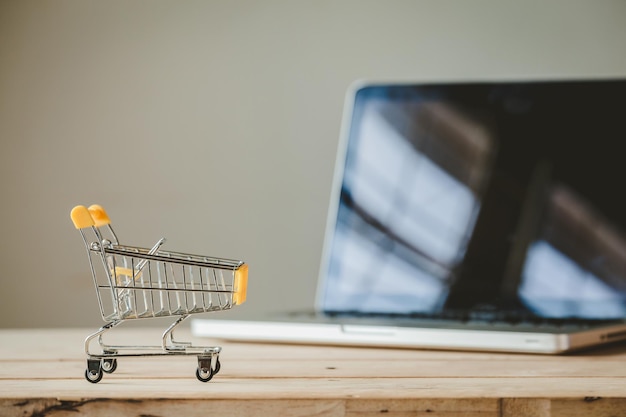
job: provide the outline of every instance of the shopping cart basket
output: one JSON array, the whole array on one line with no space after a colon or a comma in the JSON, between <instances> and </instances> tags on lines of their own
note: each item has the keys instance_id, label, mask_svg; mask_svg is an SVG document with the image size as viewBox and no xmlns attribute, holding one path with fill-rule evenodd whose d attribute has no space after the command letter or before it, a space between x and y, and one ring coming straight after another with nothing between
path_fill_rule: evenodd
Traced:
<instances>
[{"instance_id":1,"label":"shopping cart basket","mask_svg":"<svg viewBox=\"0 0 626 417\"><path fill-rule=\"evenodd\" d=\"M103 320L107 323L85 339L85 350L88 359L85 377L89 382L96 383L102 379L103 373L112 373L117 369L117 357L127 357L169 355L196 355L198 360L196 375L201 382L208 382L220 369L219 355L221 347L195 346L188 342L174 341L174 329L192 314L227 310L246 301L248 266L242 261L159 250L165 239L160 239L151 249L121 245L114 231L107 213L101 206L93 205L88 208L84 206L77 206L72 209L70 216L75 226L80 232L87 250L90 267ZM120 346L104 344L103 333L128 320L170 316L178 317L162 334L160 345L146 346L124 345ZM96 337L100 350L92 353L91 345Z\"/></svg>"}]
</instances>

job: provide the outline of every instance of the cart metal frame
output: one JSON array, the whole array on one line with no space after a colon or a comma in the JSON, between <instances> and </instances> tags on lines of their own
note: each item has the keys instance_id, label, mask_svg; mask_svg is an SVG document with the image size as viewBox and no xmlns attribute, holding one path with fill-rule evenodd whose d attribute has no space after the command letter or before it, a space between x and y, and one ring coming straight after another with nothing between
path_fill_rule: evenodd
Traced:
<instances>
[{"instance_id":1,"label":"cart metal frame","mask_svg":"<svg viewBox=\"0 0 626 417\"><path fill-rule=\"evenodd\" d=\"M244 261L159 250L165 239L160 239L151 249L120 244L106 212L100 205L93 205L88 208L84 206L77 206L72 209L70 216L76 228L80 231L87 253L101 315L106 324L85 339L87 362L85 377L89 382L96 383L102 379L104 373L113 373L117 368L117 357L142 357L184 355L196 355L198 363L195 376L202 382L210 381L221 368L219 357L221 346L195 346L188 342L175 341L174 329L193 314L227 310L246 301L248 266ZM177 318L162 334L160 345L111 345L104 342L102 335L126 321L169 316ZM98 352L91 349L96 342L99 347Z\"/></svg>"}]
</instances>

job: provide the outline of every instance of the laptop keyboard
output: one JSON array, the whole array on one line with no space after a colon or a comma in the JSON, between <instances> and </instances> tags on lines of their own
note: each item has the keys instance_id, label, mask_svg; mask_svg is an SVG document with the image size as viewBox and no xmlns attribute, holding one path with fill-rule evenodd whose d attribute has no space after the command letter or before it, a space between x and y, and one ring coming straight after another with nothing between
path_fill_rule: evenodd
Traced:
<instances>
[{"instance_id":1,"label":"laptop keyboard","mask_svg":"<svg viewBox=\"0 0 626 417\"><path fill-rule=\"evenodd\" d=\"M444 322L452 324L459 324L500 325L526 327L549 328L575 328L580 329L596 327L602 325L621 323L624 320L616 319L595 319L570 317L566 318L551 318L538 316L528 313L516 311L504 312L498 312L478 310L474 311L470 310L458 311L447 310L436 314L419 312L406 314L380 313L353 311L344 312L338 311L325 311L326 315L332 318L350 318L359 319L363 318L385 320L404 321L408 323L418 321L434 324Z\"/></svg>"}]
</instances>

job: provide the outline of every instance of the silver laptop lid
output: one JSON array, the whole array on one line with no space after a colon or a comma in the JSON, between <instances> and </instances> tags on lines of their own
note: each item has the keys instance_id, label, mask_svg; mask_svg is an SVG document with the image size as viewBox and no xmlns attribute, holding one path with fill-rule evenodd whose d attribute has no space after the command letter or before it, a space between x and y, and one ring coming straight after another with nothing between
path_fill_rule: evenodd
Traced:
<instances>
[{"instance_id":1,"label":"silver laptop lid","mask_svg":"<svg viewBox=\"0 0 626 417\"><path fill-rule=\"evenodd\" d=\"M626 95L626 80L586 80L482 83L412 84L360 84L348 94L338 155L316 302L319 311L343 313L448 316L483 314L582 319L613 319L626 317L626 203L619 193L626 171L617 147L626 136L621 102Z\"/></svg>"}]
</instances>

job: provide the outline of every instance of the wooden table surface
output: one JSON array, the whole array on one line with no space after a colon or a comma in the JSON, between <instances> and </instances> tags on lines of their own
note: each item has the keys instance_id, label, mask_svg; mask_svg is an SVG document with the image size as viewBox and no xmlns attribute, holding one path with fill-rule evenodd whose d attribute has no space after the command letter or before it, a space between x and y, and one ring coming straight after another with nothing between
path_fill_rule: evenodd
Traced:
<instances>
[{"instance_id":1,"label":"wooden table surface","mask_svg":"<svg viewBox=\"0 0 626 417\"><path fill-rule=\"evenodd\" d=\"M626 345L616 346L564 356L554 356L391 349L232 343L207 340L193 340L202 344L220 344L223 348L220 358L221 370L209 383L199 382L195 376L197 361L194 356L138 358L119 358L116 373L105 375L101 382L92 385L83 378L87 363L82 344L90 329L5 330L0 330L0 416L187 416L386 416L462 416L525 417L562 416L567 417L626 416ZM160 343L159 330L150 328L119 328L111 331L110 343ZM189 337L188 328L176 333L177 339Z\"/></svg>"}]
</instances>

